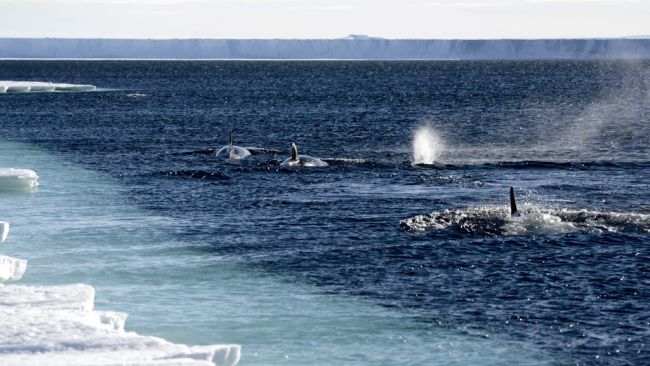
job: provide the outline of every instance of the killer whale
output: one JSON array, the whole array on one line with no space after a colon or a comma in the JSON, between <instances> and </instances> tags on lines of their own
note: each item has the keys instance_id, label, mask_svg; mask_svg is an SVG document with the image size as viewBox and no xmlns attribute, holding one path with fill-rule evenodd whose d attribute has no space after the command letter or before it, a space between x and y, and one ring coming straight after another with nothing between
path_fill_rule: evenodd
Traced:
<instances>
[{"instance_id":1,"label":"killer whale","mask_svg":"<svg viewBox=\"0 0 650 366\"><path fill-rule=\"evenodd\" d=\"M320 159L316 158L306 155L299 155L297 147L295 143L291 143L291 157L286 159L281 163L281 167L323 167L328 166L328 163Z\"/></svg>"},{"instance_id":2,"label":"killer whale","mask_svg":"<svg viewBox=\"0 0 650 366\"><path fill-rule=\"evenodd\" d=\"M215 156L227 160L238 160L248 158L249 156L261 154L280 154L281 150L259 147L242 147L234 145L233 138L234 130L231 130L228 145L218 148L209 148L177 153L180 155L198 155Z\"/></svg>"},{"instance_id":3,"label":"killer whale","mask_svg":"<svg viewBox=\"0 0 650 366\"><path fill-rule=\"evenodd\" d=\"M229 137L229 144L223 147L217 151L216 156L223 159L236 160L244 159L251 156L251 152L247 149L239 146L235 146L233 142L233 132L231 129Z\"/></svg>"}]
</instances>

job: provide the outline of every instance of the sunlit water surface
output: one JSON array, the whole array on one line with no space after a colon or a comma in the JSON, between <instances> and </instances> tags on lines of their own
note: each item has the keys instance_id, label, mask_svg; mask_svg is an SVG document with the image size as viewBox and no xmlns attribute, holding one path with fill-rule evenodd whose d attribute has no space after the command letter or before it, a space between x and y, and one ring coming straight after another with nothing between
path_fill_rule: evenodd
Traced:
<instances>
[{"instance_id":1,"label":"sunlit water surface","mask_svg":"<svg viewBox=\"0 0 650 366\"><path fill-rule=\"evenodd\" d=\"M50 80L98 85L102 92L0 95L0 166L35 169L42 184L35 193L1 193L2 219L12 223L11 234L1 253L30 260L23 284L89 283L97 289L97 308L129 312L128 329L191 344L240 343L243 347L242 365L499 364L642 364L650 362L649 260L650 210L647 199L650 170L649 93L650 63L607 62L51 62L1 61L0 72L7 80ZM237 145L281 150L234 162L219 161L204 150L224 146L233 127ZM297 142L301 153L326 159L330 166L307 170L281 169L278 164L289 155L289 142ZM522 216L510 218L507 187L515 186Z\"/></svg>"}]
</instances>

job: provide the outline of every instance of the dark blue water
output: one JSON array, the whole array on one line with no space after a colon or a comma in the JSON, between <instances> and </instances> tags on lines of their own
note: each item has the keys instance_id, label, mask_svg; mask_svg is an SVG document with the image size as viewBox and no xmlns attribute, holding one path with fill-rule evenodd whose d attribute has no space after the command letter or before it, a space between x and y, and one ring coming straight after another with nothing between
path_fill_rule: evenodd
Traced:
<instances>
[{"instance_id":1,"label":"dark blue water","mask_svg":"<svg viewBox=\"0 0 650 366\"><path fill-rule=\"evenodd\" d=\"M190 219L176 234L186 243L209 243L210 253L243 259L254 269L316 287L326 294L357 296L396 310L418 315L424 328L449 327L531 343L563 364L650 364L650 206L648 202L650 171L650 62L220 62L0 61L0 77L9 80L38 80L93 84L105 90L91 93L0 94L0 126L3 139L39 145L77 164L113 175L123 183L131 203L162 215ZM242 161L221 161L198 150L222 147L234 127L236 144L280 150L280 154L259 154ZM433 165L414 165L412 139L424 125L444 143ZM297 142L301 153L329 159L330 167L309 169L281 169L279 163L289 155L289 142ZM515 186L523 217L509 219L507 189Z\"/></svg>"}]
</instances>

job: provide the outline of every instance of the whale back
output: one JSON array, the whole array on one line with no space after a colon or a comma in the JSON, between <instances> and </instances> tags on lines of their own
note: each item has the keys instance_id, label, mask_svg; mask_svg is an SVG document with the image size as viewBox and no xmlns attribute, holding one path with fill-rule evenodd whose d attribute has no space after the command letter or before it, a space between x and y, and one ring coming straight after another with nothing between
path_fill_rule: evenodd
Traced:
<instances>
[{"instance_id":1,"label":"whale back","mask_svg":"<svg viewBox=\"0 0 650 366\"><path fill-rule=\"evenodd\" d=\"M306 155L299 155L297 160L292 160L292 158L288 158L280 164L283 167L324 167L329 165L326 162L316 158Z\"/></svg>"},{"instance_id":2,"label":"whale back","mask_svg":"<svg viewBox=\"0 0 650 366\"><path fill-rule=\"evenodd\" d=\"M283 167L319 167L328 166L328 164L320 159L316 158L306 155L299 155L297 147L295 143L291 143L291 157L282 162L281 165Z\"/></svg>"},{"instance_id":3,"label":"whale back","mask_svg":"<svg viewBox=\"0 0 650 366\"><path fill-rule=\"evenodd\" d=\"M248 158L252 154L245 148L238 146L228 146L224 146L216 152L215 156L222 159L237 160Z\"/></svg>"}]
</instances>

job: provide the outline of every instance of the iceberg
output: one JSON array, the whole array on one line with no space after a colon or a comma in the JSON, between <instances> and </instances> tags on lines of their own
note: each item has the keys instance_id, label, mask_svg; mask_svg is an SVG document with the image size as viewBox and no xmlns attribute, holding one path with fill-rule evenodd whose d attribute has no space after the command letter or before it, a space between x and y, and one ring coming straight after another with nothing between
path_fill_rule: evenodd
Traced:
<instances>
[{"instance_id":1,"label":"iceberg","mask_svg":"<svg viewBox=\"0 0 650 366\"><path fill-rule=\"evenodd\" d=\"M195 366L204 365L235 366L240 360L240 345L224 345L190 346L172 343L157 337L139 335L123 330L127 315L123 313L98 311L93 310L95 293L92 287L81 284L58 286L25 286L0 284L0 324L3 324L3 332L0 332L0 364L19 365L173 365Z\"/></svg>"},{"instance_id":2,"label":"iceberg","mask_svg":"<svg viewBox=\"0 0 650 366\"><path fill-rule=\"evenodd\" d=\"M0 168L0 191L25 190L31 190L38 186L38 175L33 170L12 168Z\"/></svg>"},{"instance_id":3,"label":"iceberg","mask_svg":"<svg viewBox=\"0 0 650 366\"><path fill-rule=\"evenodd\" d=\"M92 85L75 84L55 83L57 84L53 84L54 90L59 91L70 91L81 92L94 91L96 90L96 86Z\"/></svg>"},{"instance_id":4,"label":"iceberg","mask_svg":"<svg viewBox=\"0 0 650 366\"><path fill-rule=\"evenodd\" d=\"M20 279L26 270L27 262L26 260L18 259L6 256L0 255L0 281L9 281L16 280ZM2 299L0 294L0 304L2 303ZM2 347L0 344L0 349Z\"/></svg>"},{"instance_id":5,"label":"iceberg","mask_svg":"<svg viewBox=\"0 0 650 366\"><path fill-rule=\"evenodd\" d=\"M55 90L55 86L51 83L45 82L25 82L25 85L29 85L30 87L30 92L48 92L53 91Z\"/></svg>"},{"instance_id":6,"label":"iceberg","mask_svg":"<svg viewBox=\"0 0 650 366\"><path fill-rule=\"evenodd\" d=\"M40 92L52 92L56 91L65 92L82 92L93 91L97 90L95 85L81 84L55 83L34 81L18 81L0 80L0 93L17 93Z\"/></svg>"},{"instance_id":7,"label":"iceberg","mask_svg":"<svg viewBox=\"0 0 650 366\"><path fill-rule=\"evenodd\" d=\"M8 82L4 82L4 86L6 87L5 91L8 93L26 93L30 91L31 89L30 85L18 82L6 81Z\"/></svg>"},{"instance_id":8,"label":"iceberg","mask_svg":"<svg viewBox=\"0 0 650 366\"><path fill-rule=\"evenodd\" d=\"M90 366L95 365L167 365L200 366L204 365L233 366L240 361L240 345L224 345L192 346L172 343L157 337L139 335L124 329L127 316L124 312L94 311L95 290L87 285L79 284L60 286L33 286L5 285L0 282L0 320L3 330L0 334L0 365L53 365L57 366L78 365ZM27 261L0 255L0 281L19 280L25 272Z\"/></svg>"}]
</instances>

